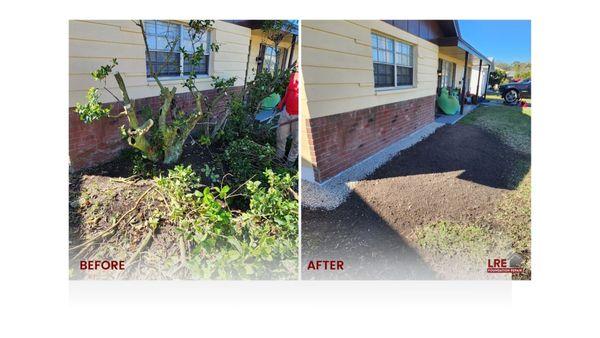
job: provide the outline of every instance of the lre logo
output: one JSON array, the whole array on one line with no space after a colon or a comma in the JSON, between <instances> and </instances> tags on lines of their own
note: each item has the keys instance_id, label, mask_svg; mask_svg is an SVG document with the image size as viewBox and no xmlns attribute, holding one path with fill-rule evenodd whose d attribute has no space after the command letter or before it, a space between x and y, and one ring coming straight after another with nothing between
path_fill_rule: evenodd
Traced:
<instances>
[{"instance_id":1,"label":"lre logo","mask_svg":"<svg viewBox=\"0 0 600 338\"><path fill-rule=\"evenodd\" d=\"M487 273L522 273L524 269L520 266L524 260L522 256L516 253L512 253L508 258L496 258L487 260Z\"/></svg>"}]
</instances>

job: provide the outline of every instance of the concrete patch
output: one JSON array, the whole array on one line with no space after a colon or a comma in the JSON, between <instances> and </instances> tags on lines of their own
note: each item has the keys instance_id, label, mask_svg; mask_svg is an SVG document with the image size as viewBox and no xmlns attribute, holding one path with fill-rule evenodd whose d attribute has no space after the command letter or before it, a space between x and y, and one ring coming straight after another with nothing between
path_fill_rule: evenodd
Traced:
<instances>
[{"instance_id":1,"label":"concrete patch","mask_svg":"<svg viewBox=\"0 0 600 338\"><path fill-rule=\"evenodd\" d=\"M432 134L445 123L432 122L404 138L396 142L344 171L321 184L302 180L301 184L302 202L302 206L314 209L320 209L331 210L336 208L344 202L358 181L362 180L395 156L401 151L410 147Z\"/></svg>"}]
</instances>

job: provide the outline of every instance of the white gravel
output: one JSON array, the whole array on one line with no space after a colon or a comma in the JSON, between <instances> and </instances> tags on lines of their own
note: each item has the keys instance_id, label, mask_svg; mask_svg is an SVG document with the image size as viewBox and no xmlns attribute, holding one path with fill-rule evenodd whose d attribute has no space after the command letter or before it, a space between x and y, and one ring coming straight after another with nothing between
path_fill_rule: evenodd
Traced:
<instances>
[{"instance_id":1,"label":"white gravel","mask_svg":"<svg viewBox=\"0 0 600 338\"><path fill-rule=\"evenodd\" d=\"M344 202L357 183L372 173L395 156L401 151L410 147L432 134L444 123L432 122L406 137L394 143L321 184L304 180L301 183L301 200L303 206L313 209L322 209L331 210L336 208Z\"/></svg>"}]
</instances>

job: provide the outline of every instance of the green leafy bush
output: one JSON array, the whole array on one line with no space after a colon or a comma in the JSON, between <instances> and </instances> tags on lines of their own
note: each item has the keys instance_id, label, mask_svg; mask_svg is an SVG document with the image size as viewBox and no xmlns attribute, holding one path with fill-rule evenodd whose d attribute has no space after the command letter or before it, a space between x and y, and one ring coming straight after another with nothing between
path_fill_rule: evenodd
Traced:
<instances>
[{"instance_id":1,"label":"green leafy bush","mask_svg":"<svg viewBox=\"0 0 600 338\"><path fill-rule=\"evenodd\" d=\"M287 88L292 72L296 71L296 67L292 67L278 73L274 74L265 71L257 73L253 81L248 84L248 109L251 111L257 111L260 101L272 93L277 93L282 97L283 97Z\"/></svg>"},{"instance_id":2,"label":"green leafy bush","mask_svg":"<svg viewBox=\"0 0 600 338\"><path fill-rule=\"evenodd\" d=\"M89 124L104 117L108 116L113 106L105 105L99 101L100 95L97 87L90 87L86 95L87 101L85 104L76 103L76 111L81 119L85 124Z\"/></svg>"},{"instance_id":3,"label":"green leafy bush","mask_svg":"<svg viewBox=\"0 0 600 338\"><path fill-rule=\"evenodd\" d=\"M289 175L278 175L267 169L264 174L268 178L269 186L264 188L260 182L249 182L246 189L251 201L250 210L243 212L230 210L228 202L230 191L229 186L207 188L201 185L200 179L190 167L177 166L164 177L157 178L156 182L168 200L171 220L176 222L178 228L190 249L187 265L194 278L245 279L295 278L297 261L298 203L289 191L297 178Z\"/></svg>"},{"instance_id":4,"label":"green leafy bush","mask_svg":"<svg viewBox=\"0 0 600 338\"><path fill-rule=\"evenodd\" d=\"M223 156L226 163L235 179L240 182L244 182L254 177L259 178L265 169L270 167L275 156L275 150L272 146L259 144L248 138L234 141L225 149Z\"/></svg>"}]
</instances>

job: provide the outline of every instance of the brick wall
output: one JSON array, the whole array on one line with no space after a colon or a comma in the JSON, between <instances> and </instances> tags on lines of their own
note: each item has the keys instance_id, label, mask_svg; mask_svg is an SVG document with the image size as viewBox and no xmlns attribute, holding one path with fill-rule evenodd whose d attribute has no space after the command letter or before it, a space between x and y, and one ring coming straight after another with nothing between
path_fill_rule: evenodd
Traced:
<instances>
[{"instance_id":1,"label":"brick wall","mask_svg":"<svg viewBox=\"0 0 600 338\"><path fill-rule=\"evenodd\" d=\"M315 181L323 182L396 141L412 133L418 129L434 120L435 102L435 95L419 98L338 114L308 120L307 127L309 150L314 161Z\"/></svg>"},{"instance_id":2,"label":"brick wall","mask_svg":"<svg viewBox=\"0 0 600 338\"><path fill-rule=\"evenodd\" d=\"M118 119L105 118L87 125L81 122L73 106L68 109L69 119L69 146L70 170L74 171L95 166L109 161L118 156L122 149L129 145L122 139L120 133L120 126L127 123L126 116ZM176 95L175 103L178 108L184 111L189 112L193 110L195 104L193 100L193 96L188 92L182 93ZM154 96L135 100L136 109L140 110L145 106L150 106L153 111L159 111L162 101L159 96ZM110 114L117 114L123 110L121 103L115 103ZM211 97L215 94L215 90L208 90L203 92L210 102ZM230 89L232 93L237 93L241 92L242 86ZM217 114L224 111L226 106L222 105L216 108ZM144 122L140 119L140 123Z\"/></svg>"}]
</instances>

